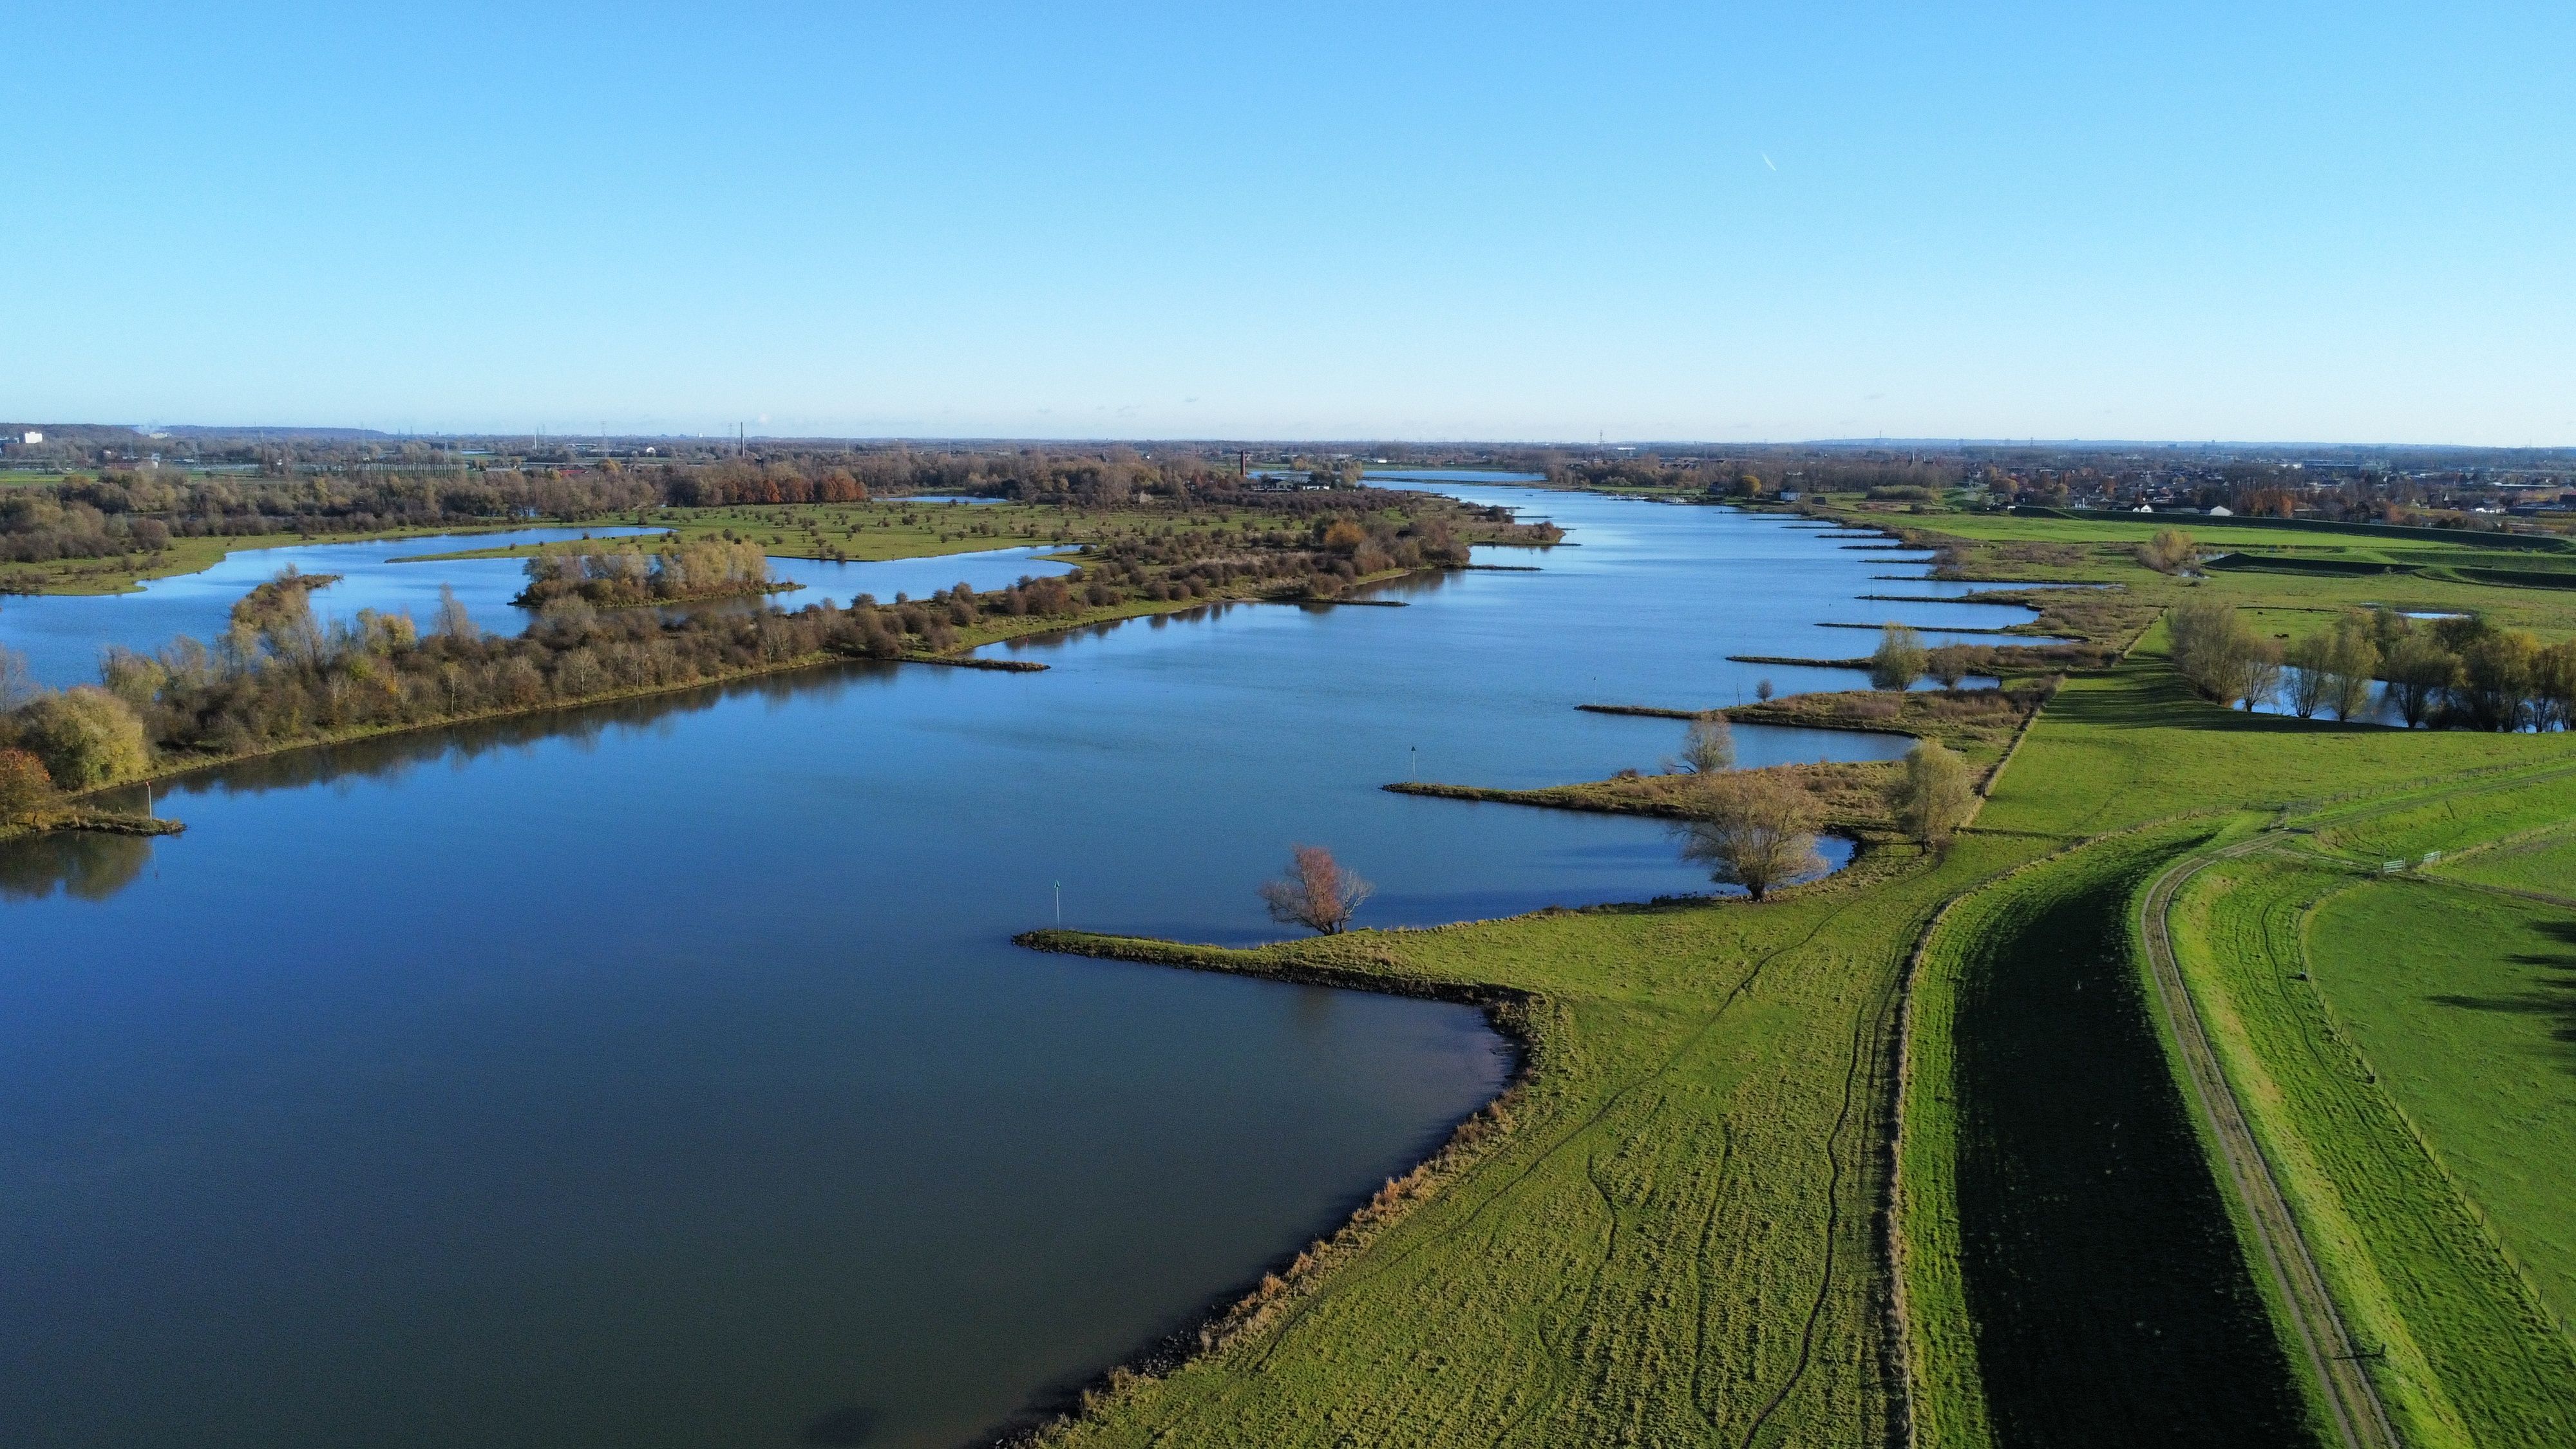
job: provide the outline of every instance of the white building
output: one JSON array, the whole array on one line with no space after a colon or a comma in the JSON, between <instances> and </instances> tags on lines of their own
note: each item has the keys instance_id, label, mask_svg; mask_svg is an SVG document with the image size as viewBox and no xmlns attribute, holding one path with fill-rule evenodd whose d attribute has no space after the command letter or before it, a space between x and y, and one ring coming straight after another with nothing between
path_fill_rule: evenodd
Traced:
<instances>
[{"instance_id":1,"label":"white building","mask_svg":"<svg viewBox=\"0 0 2576 1449\"><path fill-rule=\"evenodd\" d=\"M44 434L39 430L26 430L22 436L22 442L27 445L41 444L44 440Z\"/></svg>"}]
</instances>

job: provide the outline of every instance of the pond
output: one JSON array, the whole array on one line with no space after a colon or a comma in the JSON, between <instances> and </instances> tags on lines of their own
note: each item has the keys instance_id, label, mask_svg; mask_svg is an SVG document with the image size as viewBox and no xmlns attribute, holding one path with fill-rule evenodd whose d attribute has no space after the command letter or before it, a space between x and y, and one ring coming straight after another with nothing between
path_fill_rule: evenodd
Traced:
<instances>
[{"instance_id":1,"label":"pond","mask_svg":"<svg viewBox=\"0 0 2576 1449\"><path fill-rule=\"evenodd\" d=\"M1681 745L1679 723L1578 713L1579 702L1721 705L1768 676L1782 689L1853 686L1849 671L1739 667L1726 654L1801 650L1868 587L1868 563L1758 515L1541 493L1578 547L1479 552L1538 572L1456 572L1388 591L1409 608L1220 606L994 650L1053 666L1035 675L859 663L690 693L275 757L182 779L155 802L190 831L155 842L89 837L0 848L0 1200L0 1440L15 1447L180 1442L198 1446L941 1446L969 1438L1169 1331L1333 1224L1504 1082L1504 1044L1466 1007L1028 953L1009 935L1050 923L1234 943L1276 938L1253 893L1297 842L1325 844L1378 886L1360 925L1420 924L1707 889L1656 822L1396 796L1380 784L1419 778L1522 787L1651 768ZM1743 761L1893 757L1893 736L1742 729Z\"/></svg>"}]
</instances>

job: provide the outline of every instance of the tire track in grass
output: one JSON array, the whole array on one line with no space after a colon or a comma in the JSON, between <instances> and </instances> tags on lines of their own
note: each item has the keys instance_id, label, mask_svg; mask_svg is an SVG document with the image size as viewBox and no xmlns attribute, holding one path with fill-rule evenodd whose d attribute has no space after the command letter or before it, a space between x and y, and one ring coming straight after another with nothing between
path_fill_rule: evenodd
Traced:
<instances>
[{"instance_id":1,"label":"tire track in grass","mask_svg":"<svg viewBox=\"0 0 2576 1449\"><path fill-rule=\"evenodd\" d=\"M1888 998L1883 995L1877 1012L1855 1015L1851 1050L1845 1070L1841 1106L1834 1127L1826 1139L1827 1174L1827 1219L1824 1231L1823 1271L1802 1330L1800 1349L1791 1371L1739 1440L1740 1449L1749 1449L1764 1427L1801 1382L1812 1360L1817 1327L1832 1295L1841 1217L1843 1163L1839 1144L1849 1124L1857 1094L1856 1086L1867 1051L1866 1043L1884 1024Z\"/></svg>"},{"instance_id":2,"label":"tire track in grass","mask_svg":"<svg viewBox=\"0 0 2576 1449\"><path fill-rule=\"evenodd\" d=\"M1698 1286L1694 1324L1692 1369L1689 1396L1692 1408L1709 1435L1717 1434L1718 1425L1707 1388L1708 1324L1714 1298L1714 1281L1708 1265L1714 1249L1718 1216L1724 1204L1734 1152L1734 1128L1723 1115L1717 1123L1720 1147L1714 1180L1698 1238L1695 1259Z\"/></svg>"},{"instance_id":3,"label":"tire track in grass","mask_svg":"<svg viewBox=\"0 0 2576 1449\"><path fill-rule=\"evenodd\" d=\"M2400 1443L2279 1184L2262 1153L2206 1034L2172 947L2168 917L2175 892L2201 870L2272 846L2281 836L2268 832L2217 851L2186 857L2160 872L2142 900L2140 925L2148 950L2151 979L2173 1030L2190 1094L2228 1169L2224 1183L2233 1190L2316 1380L2324 1389L2340 1443L2347 1449L2400 1449Z\"/></svg>"}]
</instances>

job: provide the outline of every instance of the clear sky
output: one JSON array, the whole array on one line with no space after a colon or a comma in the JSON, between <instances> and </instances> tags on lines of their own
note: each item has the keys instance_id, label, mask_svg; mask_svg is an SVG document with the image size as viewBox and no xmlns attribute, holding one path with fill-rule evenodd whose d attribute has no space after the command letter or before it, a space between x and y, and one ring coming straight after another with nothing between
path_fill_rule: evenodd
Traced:
<instances>
[{"instance_id":1,"label":"clear sky","mask_svg":"<svg viewBox=\"0 0 2576 1449\"><path fill-rule=\"evenodd\" d=\"M2576 4L2344 4L1186 5L81 5L0 1L0 416L65 421L358 424L383 428L891 435L1706 439L1919 436L2576 443Z\"/></svg>"}]
</instances>

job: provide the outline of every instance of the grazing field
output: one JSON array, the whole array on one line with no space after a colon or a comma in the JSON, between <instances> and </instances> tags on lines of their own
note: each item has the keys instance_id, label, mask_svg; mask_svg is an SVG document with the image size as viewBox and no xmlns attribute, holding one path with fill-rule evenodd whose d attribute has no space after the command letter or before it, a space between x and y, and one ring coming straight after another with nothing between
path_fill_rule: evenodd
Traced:
<instances>
[{"instance_id":1,"label":"grazing field","mask_svg":"<svg viewBox=\"0 0 2576 1449\"><path fill-rule=\"evenodd\" d=\"M2576 821L2560 828L2497 844L2494 848L2443 862L2434 873L2438 876L2513 890L2536 892L2576 901Z\"/></svg>"},{"instance_id":2,"label":"grazing field","mask_svg":"<svg viewBox=\"0 0 2576 1449\"><path fill-rule=\"evenodd\" d=\"M2348 728L2230 712L2191 697L2168 668L2160 629L2119 669L2070 681L2041 716L1997 785L1979 828L2028 831L2070 842L2128 831L1989 886L1954 909L1927 954L1914 1011L1915 1074L1906 1117L1906 1276L1918 1337L1919 1419L1929 1443L2101 1442L2125 1431L2075 1418L2098 1405L2189 1403L2210 1392L2259 1440L2280 1436L2282 1405L2304 1390L2303 1433L2323 1432L2315 1385L2294 1356L2229 1354L2231 1376L2173 1356L2151 1317L2105 1317L2028 1327L2024 1300L1979 1292L1978 1280L2055 1285L2027 1302L2083 1308L2089 1284L2124 1284L2116 1295L2138 1303L2197 1304L2209 1313L2193 1342L2218 1343L2271 1293L2233 1244L2223 1263L2180 1247L2229 1235L2229 1215L2196 1153L2131 1179L2106 1124L2182 1123L2170 1077L2156 1076L2152 1100L2110 1105L2095 1068L2139 1092L2138 1070L2162 1068L2142 1004L2126 924L2143 875L2200 841L2243 834L2287 812L2333 804L2318 841L2364 854L2457 847L2463 814L2511 829L2569 813L2576 795L2557 770L2574 764L2565 737ZM2400 1314L2356 1291L2376 1274L2368 1235L2310 1213L2320 1175L2291 1161L2287 1189L2357 1335L2388 1350L2397 1375L2379 1375L2404 1426L2459 1424L2462 1413L2436 1393L2405 1396L2397 1387L2493 1376L2472 1353L2431 1358L2387 1331ZM2305 1108L2265 1075L2283 1041L2247 1042L2234 997L2204 1005L2205 1020L2268 1151ZM2214 866L2184 897L2176 938L2187 966L2201 967L2212 927L2197 913L2255 865ZM1979 1204L1979 1181L2019 1181L2042 1205L2081 1204L2063 1241L2048 1237L2049 1214L2028 1203L2010 1235ZM2479 1260L2460 1248L2424 1290L2446 1301L2473 1294ZM2402 1153L2415 1146L2397 1115L2354 1130L2365 1149ZM2037 1344L2059 1346L2037 1396L2018 1378ZM2103 1015L2086 1037L2069 1018L2076 997ZM2499 1399L2527 1401L2552 1379L2541 1373ZM2014 1085L2041 1095L2023 1118L2010 1113ZM2474 1422L2512 1425L2515 1411L2479 1409ZM2221 954L2241 963L2254 948L2232 936ZM2109 1222L2123 1230L2087 1244L2082 1231ZM2097 1201L2079 1188L2117 1184L2128 1190ZM1980 1068L1980 1038L1987 1057L2022 1069ZM2284 1322L2270 1341L2296 1338Z\"/></svg>"},{"instance_id":3,"label":"grazing field","mask_svg":"<svg viewBox=\"0 0 2576 1449\"><path fill-rule=\"evenodd\" d=\"M1875 1253L1899 968L1940 900L2031 853L2027 843L1999 837L1964 843L1934 869L1908 851L1759 906L1732 902L1561 914L1426 931L1371 933L1244 952L1088 942L1206 969L1321 972L1381 989L1503 989L1530 997L1535 1050L1527 1083L1507 1105L1513 1129L1446 1185L1310 1285L1295 1279L1250 1329L1162 1377L1126 1382L1056 1437L1062 1444L1783 1444L1880 1442L1892 1433L1885 1286Z\"/></svg>"},{"instance_id":4,"label":"grazing field","mask_svg":"<svg viewBox=\"0 0 2576 1449\"><path fill-rule=\"evenodd\" d=\"M2576 1319L2576 1094L2576 911L2428 881L2402 880L2367 883L2328 897L2316 909L2307 944L2309 967L2319 990L2362 1057L2526 1277L2562 1335ZM2541 1359L2557 1372L2557 1431L2576 1436L2576 1354L2564 1343Z\"/></svg>"},{"instance_id":5,"label":"grazing field","mask_svg":"<svg viewBox=\"0 0 2576 1449\"><path fill-rule=\"evenodd\" d=\"M2427 1021L2429 976L2441 973L2404 934L2362 943L2330 925L2354 896L2424 891L2411 883L2365 884L2351 872L2276 852L2225 862L2206 871L2182 893L2173 917L2177 955L2251 1121L2356 1340L2377 1358L2372 1376L2400 1436L2409 1444L2551 1444L2576 1425L2576 1359L2494 1237L2492 1219L2464 1189L2442 1139L2396 1081L2421 1069L2455 1089L2482 1073L2476 1034L2495 1034L2494 1022L2456 1021L2448 1032ZM2488 1142L2506 1123L2495 1104L2455 1098L2469 1143ZM2379 1030L2356 1030L2356 1004L2381 1018Z\"/></svg>"}]
</instances>

